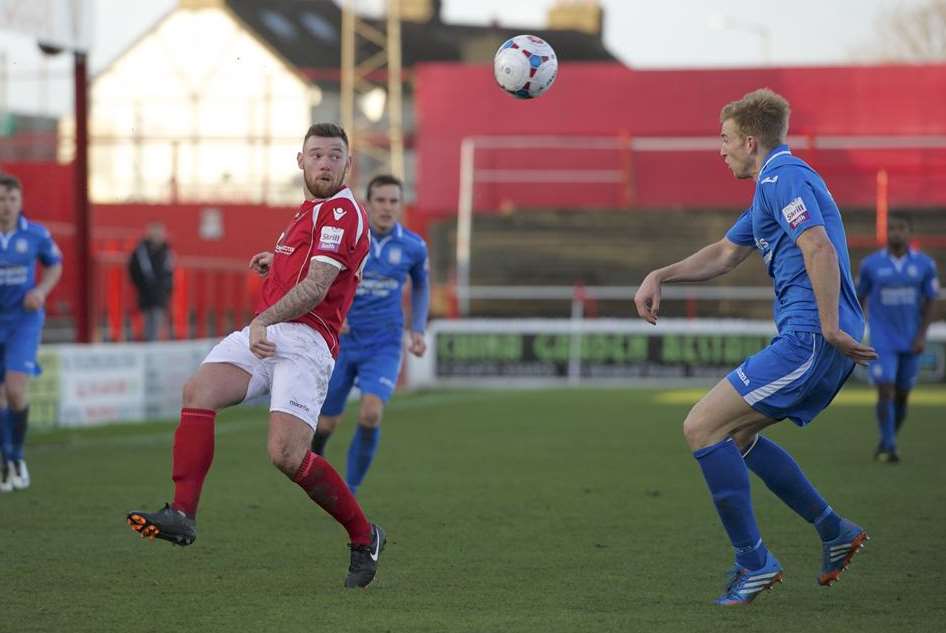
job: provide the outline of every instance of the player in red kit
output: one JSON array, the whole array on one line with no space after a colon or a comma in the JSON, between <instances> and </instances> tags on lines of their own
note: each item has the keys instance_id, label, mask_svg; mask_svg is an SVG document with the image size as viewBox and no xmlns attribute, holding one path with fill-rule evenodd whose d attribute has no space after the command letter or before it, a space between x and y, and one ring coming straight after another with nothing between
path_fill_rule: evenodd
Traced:
<instances>
[{"instance_id":1,"label":"player in red kit","mask_svg":"<svg viewBox=\"0 0 946 633\"><path fill-rule=\"evenodd\" d=\"M167 540L178 545L190 545L196 538L196 512L203 481L211 465L214 449L214 419L218 410L264 394L270 394L268 449L272 463L347 530L351 543L351 560L346 587L366 587L374 578L386 535L379 526L369 523L344 481L324 459L309 450L338 350L338 334L353 298L369 249L370 233L366 214L344 182L351 165L347 134L336 124L317 124L309 128L296 161L304 176L305 199L270 253L259 253L250 261L251 268L266 275L254 320L242 330L230 334L212 349L194 376L184 386L180 423L174 435L172 478L174 482L174 500L158 512L130 512L128 522L141 536Z\"/></svg>"}]
</instances>

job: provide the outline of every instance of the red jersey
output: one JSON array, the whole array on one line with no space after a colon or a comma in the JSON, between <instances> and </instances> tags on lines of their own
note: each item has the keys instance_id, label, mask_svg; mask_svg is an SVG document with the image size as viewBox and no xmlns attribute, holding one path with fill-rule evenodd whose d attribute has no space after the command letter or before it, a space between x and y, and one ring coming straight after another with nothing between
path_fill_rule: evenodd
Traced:
<instances>
[{"instance_id":1,"label":"red jersey","mask_svg":"<svg viewBox=\"0 0 946 633\"><path fill-rule=\"evenodd\" d=\"M256 309L257 315L276 303L291 289L308 275L311 260L316 260L336 266L341 270L321 302L309 312L292 321L308 325L321 334L333 356L337 356L339 345L339 331L353 300L369 250L370 233L367 215L357 202L349 187L344 187L330 199L305 201L298 210L289 225L277 240L270 272L264 281Z\"/></svg>"}]
</instances>

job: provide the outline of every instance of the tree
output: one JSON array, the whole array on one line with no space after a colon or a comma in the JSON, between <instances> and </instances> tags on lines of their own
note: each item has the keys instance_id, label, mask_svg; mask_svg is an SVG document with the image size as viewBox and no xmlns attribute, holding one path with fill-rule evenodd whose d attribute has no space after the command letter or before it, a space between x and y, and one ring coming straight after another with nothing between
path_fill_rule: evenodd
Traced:
<instances>
[{"instance_id":1,"label":"tree","mask_svg":"<svg viewBox=\"0 0 946 633\"><path fill-rule=\"evenodd\" d=\"M876 52L882 59L890 61L925 62L946 60L946 0L928 0L924 5L910 7L900 7L884 14L878 20L878 31Z\"/></svg>"}]
</instances>

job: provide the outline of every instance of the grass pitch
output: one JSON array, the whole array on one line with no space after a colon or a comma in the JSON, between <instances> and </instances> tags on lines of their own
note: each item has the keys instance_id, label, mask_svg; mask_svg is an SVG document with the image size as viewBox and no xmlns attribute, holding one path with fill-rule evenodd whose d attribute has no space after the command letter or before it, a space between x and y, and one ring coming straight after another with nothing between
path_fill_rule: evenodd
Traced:
<instances>
[{"instance_id":1,"label":"grass pitch","mask_svg":"<svg viewBox=\"0 0 946 633\"><path fill-rule=\"evenodd\" d=\"M816 533L753 479L755 506L764 537L785 566L786 581L747 608L719 609L709 604L720 593L732 553L680 431L682 418L699 392L591 390L437 393L398 396L387 411L380 452L359 497L371 518L385 526L390 538L377 579L365 592L342 588L348 561L345 532L268 463L265 450L265 411L239 408L219 416L216 458L202 497L198 542L187 549L138 539L124 523L128 509L155 509L170 498L170 450L173 421L33 435L27 454L34 482L29 492L0 495L0 631L121 632L445 632L592 631L691 632L744 630L799 631L943 631L946 626L943 542L946 507L942 446L946 446L946 390L919 390L901 438L902 463L893 467L870 461L876 439L871 392L852 387L807 430L782 423L770 435L790 450L836 509L867 527L873 538L838 584L827 589L815 585L821 554ZM329 444L327 457L342 471L354 421L350 417Z\"/></svg>"}]
</instances>

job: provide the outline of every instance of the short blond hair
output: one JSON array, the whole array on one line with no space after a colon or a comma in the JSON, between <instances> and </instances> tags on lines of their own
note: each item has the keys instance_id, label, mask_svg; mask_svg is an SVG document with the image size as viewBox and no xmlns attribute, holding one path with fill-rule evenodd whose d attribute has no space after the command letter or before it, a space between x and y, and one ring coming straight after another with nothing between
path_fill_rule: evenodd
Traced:
<instances>
[{"instance_id":1,"label":"short blond hair","mask_svg":"<svg viewBox=\"0 0 946 633\"><path fill-rule=\"evenodd\" d=\"M741 99L729 103L721 109L720 124L731 118L743 136L754 136L762 147L771 149L784 143L789 124L790 106L786 99L768 88L762 88L746 94Z\"/></svg>"}]
</instances>

